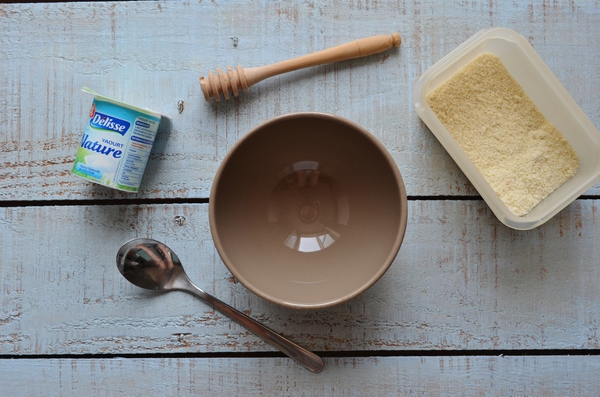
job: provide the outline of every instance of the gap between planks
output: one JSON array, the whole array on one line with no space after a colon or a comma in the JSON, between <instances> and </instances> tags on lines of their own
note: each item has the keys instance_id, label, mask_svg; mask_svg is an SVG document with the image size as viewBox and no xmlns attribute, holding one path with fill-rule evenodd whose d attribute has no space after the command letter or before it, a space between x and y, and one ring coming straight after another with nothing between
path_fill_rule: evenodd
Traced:
<instances>
[{"instance_id":1,"label":"gap between planks","mask_svg":"<svg viewBox=\"0 0 600 397\"><path fill-rule=\"evenodd\" d=\"M119 198L117 199L104 199L96 200L92 199L72 200L14 200L0 201L0 208L23 207L65 206L91 206L114 205L159 205L182 204L209 204L209 198L133 198L129 199L125 198ZM481 196L407 196L408 201L477 201L482 200ZM600 196L582 195L576 200L595 200L600 198Z\"/></svg>"},{"instance_id":2,"label":"gap between planks","mask_svg":"<svg viewBox=\"0 0 600 397\"><path fill-rule=\"evenodd\" d=\"M537 349L526 349L522 350L424 350L402 351L385 350L377 351L314 351L318 355L325 358L372 357L471 357L476 356L480 357L529 356L600 356L600 349L551 349L547 350ZM215 352L207 352L205 353L160 353L138 354L64 354L16 355L0 355L0 360L11 359L100 359L123 358L275 358L286 357L282 352L257 352L237 353Z\"/></svg>"}]
</instances>

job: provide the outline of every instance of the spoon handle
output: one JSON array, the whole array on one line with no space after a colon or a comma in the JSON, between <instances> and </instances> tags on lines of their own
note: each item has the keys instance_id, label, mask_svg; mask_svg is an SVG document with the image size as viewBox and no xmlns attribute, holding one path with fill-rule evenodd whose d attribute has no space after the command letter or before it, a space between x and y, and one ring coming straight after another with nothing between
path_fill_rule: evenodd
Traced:
<instances>
[{"instance_id":1,"label":"spoon handle","mask_svg":"<svg viewBox=\"0 0 600 397\"><path fill-rule=\"evenodd\" d=\"M323 369L324 364L321 358L315 354L298 345L262 324L253 319L197 287L190 282L190 286L186 286L185 290L195 295L212 307L249 330L273 346L279 349L285 354L298 362L311 371L317 373Z\"/></svg>"}]
</instances>

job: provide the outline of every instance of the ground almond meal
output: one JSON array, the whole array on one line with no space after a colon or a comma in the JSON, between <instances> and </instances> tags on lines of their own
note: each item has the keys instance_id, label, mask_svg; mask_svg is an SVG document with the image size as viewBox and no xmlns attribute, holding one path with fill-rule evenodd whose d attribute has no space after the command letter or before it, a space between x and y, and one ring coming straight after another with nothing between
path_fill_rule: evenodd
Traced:
<instances>
[{"instance_id":1,"label":"ground almond meal","mask_svg":"<svg viewBox=\"0 0 600 397\"><path fill-rule=\"evenodd\" d=\"M561 134L541 113L510 74L499 58L491 54L482 54L427 96L427 101L438 117L509 209L518 216L524 216L553 191L576 173L579 167L579 160L574 150Z\"/></svg>"}]
</instances>

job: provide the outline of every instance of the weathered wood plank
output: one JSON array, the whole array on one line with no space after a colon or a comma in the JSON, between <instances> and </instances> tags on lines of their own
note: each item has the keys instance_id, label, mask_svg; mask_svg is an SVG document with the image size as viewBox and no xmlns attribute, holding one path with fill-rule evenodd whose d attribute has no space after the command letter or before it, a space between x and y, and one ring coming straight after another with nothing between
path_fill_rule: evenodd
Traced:
<instances>
[{"instance_id":1,"label":"weathered wood plank","mask_svg":"<svg viewBox=\"0 0 600 397\"><path fill-rule=\"evenodd\" d=\"M0 360L0 389L8 396L79 396L83 395L106 396L185 396L189 395L216 396L404 396L408 395L513 396L544 396L548 395L581 396L595 396L600 388L600 357L566 356L476 357L408 357L328 358L322 374L311 374L286 358L245 358L241 359L219 358L198 359L188 358L140 359L34 359Z\"/></svg>"},{"instance_id":2,"label":"weathered wood plank","mask_svg":"<svg viewBox=\"0 0 600 397\"><path fill-rule=\"evenodd\" d=\"M140 197L207 197L217 168L229 148L251 128L274 116L295 111L323 111L347 117L372 131L391 152L406 180L409 195L477 195L473 188L412 110L411 99L412 85L422 72L477 31L492 26L507 26L526 36L595 125L600 127L600 79L596 71L600 60L599 1L441 2L435 0L274 2L245 0L233 2L142 2L22 4L0 4L0 155L0 200L30 199L39 200L132 197L85 183L69 174L91 99L79 90L84 84L113 97L166 114L172 118L172 126L159 134ZM266 80L238 99L218 104L205 104L197 80L200 74L228 65L259 66L333 46L360 37L397 31L405 38L401 49L367 58L312 69ZM178 100L186 101L183 113L177 113ZM587 194L600 194L598 185Z\"/></svg>"},{"instance_id":3,"label":"weathered wood plank","mask_svg":"<svg viewBox=\"0 0 600 397\"><path fill-rule=\"evenodd\" d=\"M520 232L502 226L481 200L467 201L410 201L408 232L405 241L391 269L370 290L348 303L322 311L297 311L279 307L257 297L233 280L215 252L208 225L207 205L131 206L59 206L0 208L0 354L49 354L197 352L250 352L273 350L269 346L185 293L157 294L131 286L115 268L115 253L123 242L138 235L161 239L179 254L191 278L208 291L313 350L430 350L600 349L599 319L600 315L600 245L596 244L600 228L597 200L578 200L538 230ZM184 216L183 225L175 219Z\"/></svg>"}]
</instances>

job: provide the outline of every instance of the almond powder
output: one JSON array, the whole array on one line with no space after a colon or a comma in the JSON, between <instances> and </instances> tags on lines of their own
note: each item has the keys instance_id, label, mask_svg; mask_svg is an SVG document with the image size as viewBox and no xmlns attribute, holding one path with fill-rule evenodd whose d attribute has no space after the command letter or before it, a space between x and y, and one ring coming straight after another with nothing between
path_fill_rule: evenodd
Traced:
<instances>
[{"instance_id":1,"label":"almond powder","mask_svg":"<svg viewBox=\"0 0 600 397\"><path fill-rule=\"evenodd\" d=\"M490 54L482 54L427 96L428 103L437 116L509 209L518 216L524 216L553 191L574 175L580 166L578 156L554 125L547 120L510 74L497 56Z\"/></svg>"}]
</instances>

